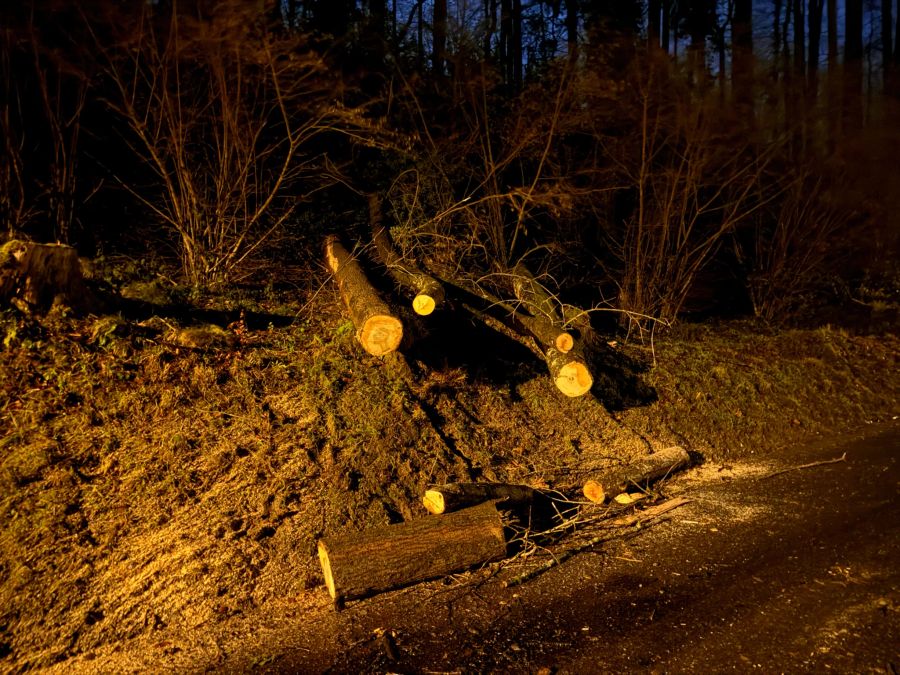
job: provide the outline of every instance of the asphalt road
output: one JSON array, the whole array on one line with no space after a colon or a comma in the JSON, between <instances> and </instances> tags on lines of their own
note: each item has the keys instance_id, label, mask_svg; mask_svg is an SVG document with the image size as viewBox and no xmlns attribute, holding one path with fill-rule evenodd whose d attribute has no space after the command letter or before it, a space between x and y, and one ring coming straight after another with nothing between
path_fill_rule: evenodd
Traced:
<instances>
[{"instance_id":1,"label":"asphalt road","mask_svg":"<svg viewBox=\"0 0 900 675\"><path fill-rule=\"evenodd\" d=\"M461 672L601 673L606 672L781 672L900 673L900 427L894 425L842 440L779 451L778 456L732 466L709 465L671 483L669 490L694 500L639 531L596 546L517 588L504 588L498 575L430 583L353 604L314 628L295 633L297 640L265 665L271 672ZM806 464L837 458L846 453L845 461L802 468ZM769 476L775 469L795 467L789 472Z\"/></svg>"}]
</instances>

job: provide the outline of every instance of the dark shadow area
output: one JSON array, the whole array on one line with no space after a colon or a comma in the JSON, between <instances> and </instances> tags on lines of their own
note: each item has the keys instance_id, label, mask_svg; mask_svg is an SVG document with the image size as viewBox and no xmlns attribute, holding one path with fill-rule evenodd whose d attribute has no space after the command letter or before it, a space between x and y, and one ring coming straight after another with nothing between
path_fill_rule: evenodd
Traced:
<instances>
[{"instance_id":1,"label":"dark shadow area","mask_svg":"<svg viewBox=\"0 0 900 675\"><path fill-rule=\"evenodd\" d=\"M242 319L249 330L264 330L270 325L280 329L293 323L294 317L285 315L255 312L239 308L224 310L201 308L186 302L175 302L164 304L157 304L143 300L124 298L110 289L102 289L95 292L105 312L119 314L126 319L137 322L156 316L171 319L183 324L207 323L225 327Z\"/></svg>"},{"instance_id":2,"label":"dark shadow area","mask_svg":"<svg viewBox=\"0 0 900 675\"><path fill-rule=\"evenodd\" d=\"M438 372L454 369L464 369L470 381L495 386L509 384L511 389L546 372L546 367L528 348L488 327L461 308L448 306L427 317L419 317L415 320L422 334L405 353L410 360L418 363L429 370Z\"/></svg>"},{"instance_id":3,"label":"dark shadow area","mask_svg":"<svg viewBox=\"0 0 900 675\"><path fill-rule=\"evenodd\" d=\"M588 365L594 377L594 384L591 392L610 412L616 412L631 408L647 406L657 401L658 397L655 389L646 383L641 376L649 370L649 365L612 348L595 332L585 340L585 353Z\"/></svg>"}]
</instances>

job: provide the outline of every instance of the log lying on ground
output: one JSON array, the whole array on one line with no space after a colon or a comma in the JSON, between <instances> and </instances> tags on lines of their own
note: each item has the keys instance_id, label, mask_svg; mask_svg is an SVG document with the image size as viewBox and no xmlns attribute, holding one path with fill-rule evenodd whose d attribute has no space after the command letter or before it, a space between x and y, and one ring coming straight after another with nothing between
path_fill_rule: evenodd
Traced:
<instances>
[{"instance_id":1,"label":"log lying on ground","mask_svg":"<svg viewBox=\"0 0 900 675\"><path fill-rule=\"evenodd\" d=\"M356 337L364 349L372 355L381 356L396 350L400 345L403 335L403 323L392 314L387 304L383 302L369 282L360 266L334 236L328 236L325 243L325 255L328 266L332 272L356 330Z\"/></svg>"},{"instance_id":2,"label":"log lying on ground","mask_svg":"<svg viewBox=\"0 0 900 675\"><path fill-rule=\"evenodd\" d=\"M40 244L11 240L0 246L0 304L8 304L15 299L22 301L32 309L48 309L55 302L61 302L79 311L89 311L94 301L85 283L76 250L70 246L55 244Z\"/></svg>"},{"instance_id":3,"label":"log lying on ground","mask_svg":"<svg viewBox=\"0 0 900 675\"><path fill-rule=\"evenodd\" d=\"M500 507L505 508L521 506L533 502L538 491L528 486L502 483L453 483L439 486L433 486L426 491L423 500L424 507L432 514L440 514L447 513L487 501L497 501Z\"/></svg>"},{"instance_id":4,"label":"log lying on ground","mask_svg":"<svg viewBox=\"0 0 900 675\"><path fill-rule=\"evenodd\" d=\"M553 348L549 348L545 354L545 360L552 377L557 388L564 394L570 397L576 397L581 396L589 392L593 385L594 379L581 353L573 350L565 353L560 352Z\"/></svg>"},{"instance_id":5,"label":"log lying on ground","mask_svg":"<svg viewBox=\"0 0 900 675\"><path fill-rule=\"evenodd\" d=\"M369 198L370 222L376 257L399 286L409 289L415 294L411 305L417 314L427 316L443 303L445 297L443 286L435 279L422 271L410 261L403 259L397 252L383 223L382 204L380 197L373 193Z\"/></svg>"},{"instance_id":6,"label":"log lying on ground","mask_svg":"<svg viewBox=\"0 0 900 675\"><path fill-rule=\"evenodd\" d=\"M477 506L438 517L429 517L349 535L321 539L318 544L318 552L328 592L338 605L343 602L453 573L503 558L507 552L503 520L495 502L486 502Z\"/></svg>"},{"instance_id":7,"label":"log lying on ground","mask_svg":"<svg viewBox=\"0 0 900 675\"><path fill-rule=\"evenodd\" d=\"M538 330L544 334L542 341L563 353L570 351L575 345L574 337L562 327L563 319L551 295L533 276L523 263L518 263L511 271L513 292L517 299L532 316Z\"/></svg>"},{"instance_id":8,"label":"log lying on ground","mask_svg":"<svg viewBox=\"0 0 900 675\"><path fill-rule=\"evenodd\" d=\"M664 477L690 464L690 456L681 446L673 446L649 455L629 465L613 469L593 479L587 481L583 487L583 493L591 502L602 503L607 499L613 498L631 488L641 488L654 481Z\"/></svg>"}]
</instances>

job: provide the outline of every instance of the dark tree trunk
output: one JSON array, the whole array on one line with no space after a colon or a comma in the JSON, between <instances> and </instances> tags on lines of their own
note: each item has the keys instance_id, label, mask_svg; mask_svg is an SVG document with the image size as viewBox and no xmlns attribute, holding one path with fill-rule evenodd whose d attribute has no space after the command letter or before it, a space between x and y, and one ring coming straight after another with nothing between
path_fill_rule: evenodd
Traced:
<instances>
[{"instance_id":1,"label":"dark tree trunk","mask_svg":"<svg viewBox=\"0 0 900 675\"><path fill-rule=\"evenodd\" d=\"M483 47L483 55L485 60L490 60L492 53L492 47L493 37L497 28L497 0L484 0L484 19L485 27Z\"/></svg>"},{"instance_id":2,"label":"dark tree trunk","mask_svg":"<svg viewBox=\"0 0 900 675\"><path fill-rule=\"evenodd\" d=\"M808 32L809 30L807 69L807 98L811 105L815 102L818 92L818 78L819 58L824 0L809 0L808 9Z\"/></svg>"},{"instance_id":3,"label":"dark tree trunk","mask_svg":"<svg viewBox=\"0 0 900 675\"><path fill-rule=\"evenodd\" d=\"M846 0L845 5L844 83L843 91L844 97L844 121L848 130L861 129L863 125L863 93L862 89L863 75L863 0Z\"/></svg>"},{"instance_id":4,"label":"dark tree trunk","mask_svg":"<svg viewBox=\"0 0 900 675\"><path fill-rule=\"evenodd\" d=\"M433 21L432 25L433 35L433 67L435 75L440 79L445 73L447 30L447 0L434 0L433 5Z\"/></svg>"},{"instance_id":5,"label":"dark tree trunk","mask_svg":"<svg viewBox=\"0 0 900 675\"><path fill-rule=\"evenodd\" d=\"M512 0L512 29L511 33L512 41L511 57L512 63L512 83L514 90L519 91L523 83L523 50L522 13L522 0Z\"/></svg>"},{"instance_id":6,"label":"dark tree trunk","mask_svg":"<svg viewBox=\"0 0 900 675\"><path fill-rule=\"evenodd\" d=\"M734 7L733 24L733 70L732 77L736 103L742 115L752 117L753 113L753 46L752 23L752 0L736 0Z\"/></svg>"},{"instance_id":7,"label":"dark tree trunk","mask_svg":"<svg viewBox=\"0 0 900 675\"><path fill-rule=\"evenodd\" d=\"M891 89L893 62L893 52L892 45L893 41L892 0L882 0L882 23L881 27L882 49L883 84L885 93L890 93Z\"/></svg>"},{"instance_id":8,"label":"dark tree trunk","mask_svg":"<svg viewBox=\"0 0 900 675\"><path fill-rule=\"evenodd\" d=\"M652 49L657 49L660 45L660 35L661 7L660 0L648 0L648 17L647 28L648 46Z\"/></svg>"},{"instance_id":9,"label":"dark tree trunk","mask_svg":"<svg viewBox=\"0 0 900 675\"><path fill-rule=\"evenodd\" d=\"M839 58L837 32L837 0L827 0L828 80L827 84L828 112L828 125L829 147L833 151L840 135L840 100L839 79Z\"/></svg>"},{"instance_id":10,"label":"dark tree trunk","mask_svg":"<svg viewBox=\"0 0 900 675\"><path fill-rule=\"evenodd\" d=\"M565 0L566 16L565 23L567 35L567 47L569 59L573 62L577 61L578 57L579 42L578 37L578 0Z\"/></svg>"},{"instance_id":11,"label":"dark tree trunk","mask_svg":"<svg viewBox=\"0 0 900 675\"><path fill-rule=\"evenodd\" d=\"M670 45L671 23L671 4L672 0L662 0L662 24L661 28L662 48L665 53L669 53Z\"/></svg>"}]
</instances>

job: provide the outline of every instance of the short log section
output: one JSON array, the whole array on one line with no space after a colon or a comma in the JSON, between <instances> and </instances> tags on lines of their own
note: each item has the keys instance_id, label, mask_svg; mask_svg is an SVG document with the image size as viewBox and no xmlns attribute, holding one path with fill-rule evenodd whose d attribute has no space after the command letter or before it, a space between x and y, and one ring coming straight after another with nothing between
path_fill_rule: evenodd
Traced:
<instances>
[{"instance_id":1,"label":"short log section","mask_svg":"<svg viewBox=\"0 0 900 675\"><path fill-rule=\"evenodd\" d=\"M390 310L371 285L360 266L334 236L329 236L325 243L325 255L328 266L332 272L356 330L356 337L366 352L375 356L382 356L396 350L400 345L403 335L403 324Z\"/></svg>"},{"instance_id":2,"label":"short log section","mask_svg":"<svg viewBox=\"0 0 900 675\"><path fill-rule=\"evenodd\" d=\"M690 459L689 453L679 446L673 446L649 455L629 465L611 470L585 483L583 487L583 495L593 503L602 503L632 489L640 489L689 465Z\"/></svg>"},{"instance_id":3,"label":"short log section","mask_svg":"<svg viewBox=\"0 0 900 675\"><path fill-rule=\"evenodd\" d=\"M451 512L487 501L497 501L500 508L511 508L533 503L537 490L524 485L497 483L453 483L439 486L433 486L426 491L423 498L423 504L430 513L437 515Z\"/></svg>"},{"instance_id":4,"label":"short log section","mask_svg":"<svg viewBox=\"0 0 900 675\"><path fill-rule=\"evenodd\" d=\"M494 502L486 502L480 505L438 517L429 517L358 533L321 539L318 544L318 553L328 591L339 607L347 601L453 573L503 558L507 552L503 519Z\"/></svg>"}]
</instances>

